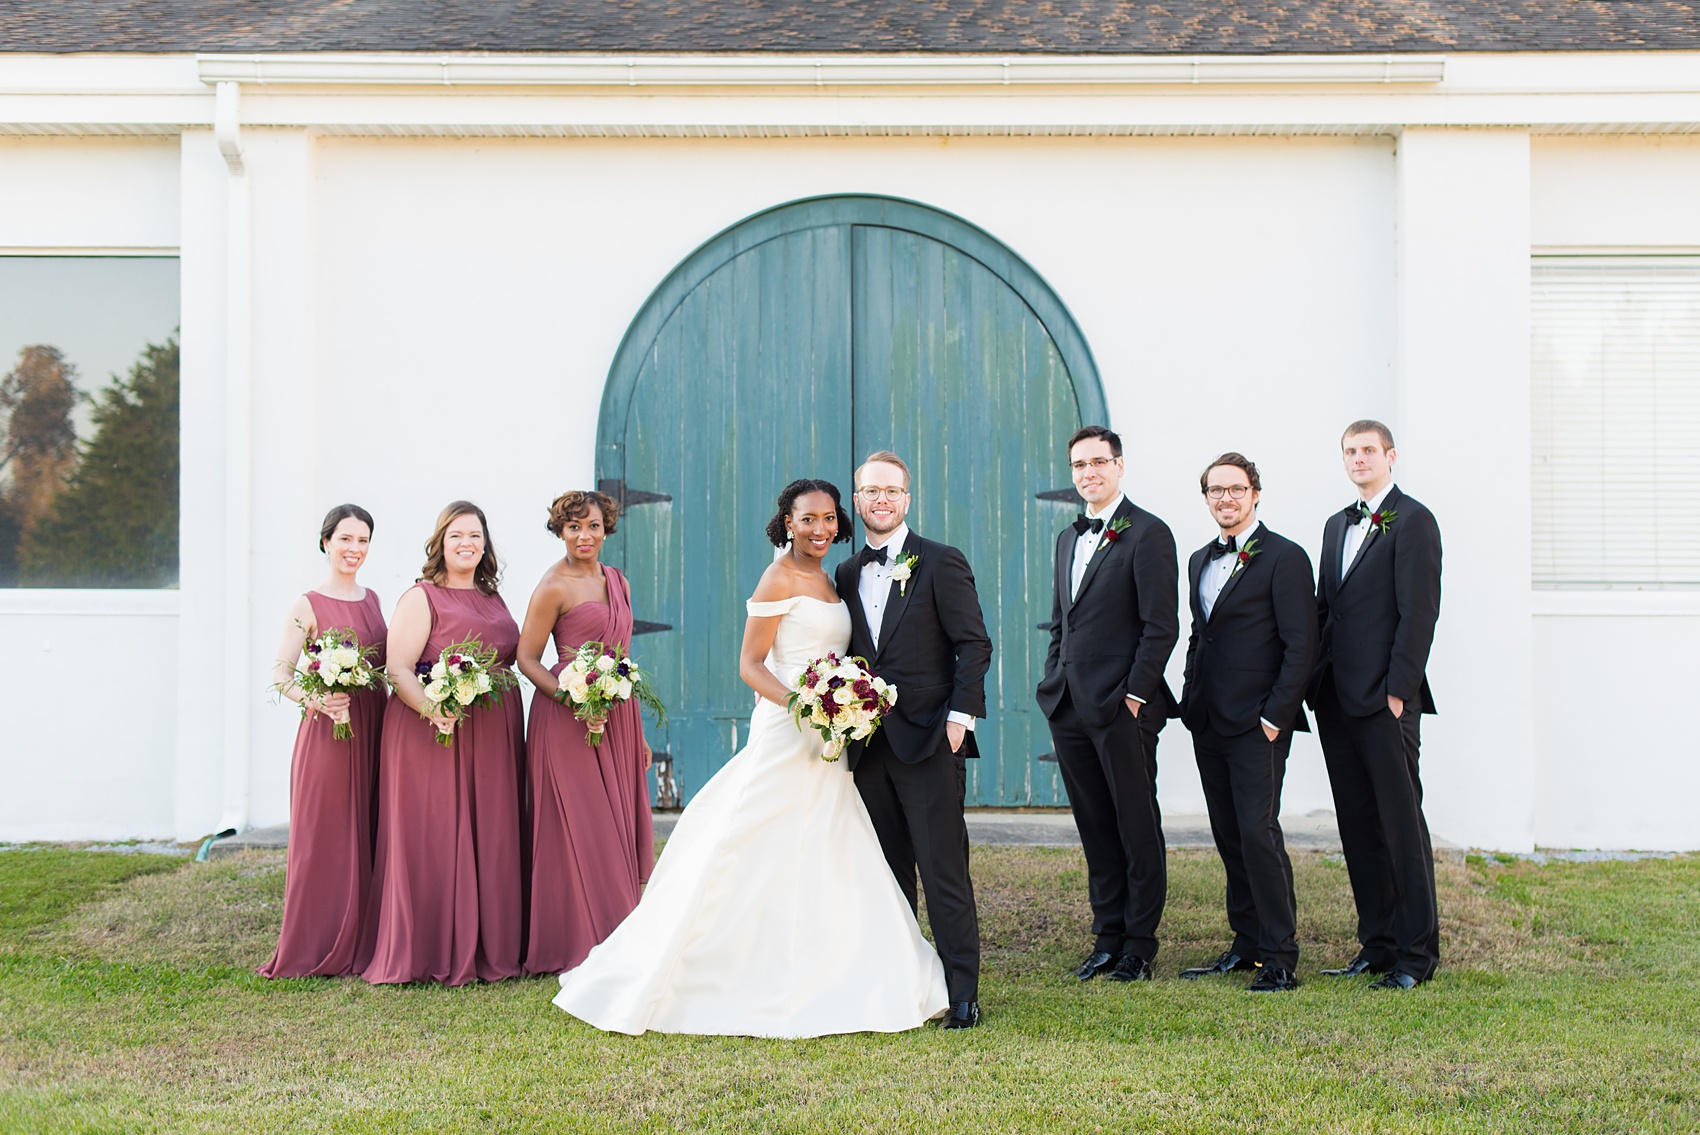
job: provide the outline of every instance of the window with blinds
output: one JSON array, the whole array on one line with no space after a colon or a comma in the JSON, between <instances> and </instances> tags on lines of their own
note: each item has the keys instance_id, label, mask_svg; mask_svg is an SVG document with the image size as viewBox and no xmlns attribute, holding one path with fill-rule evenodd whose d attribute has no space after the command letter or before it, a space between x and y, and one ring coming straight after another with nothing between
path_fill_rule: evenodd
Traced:
<instances>
[{"instance_id":1,"label":"window with blinds","mask_svg":"<svg viewBox=\"0 0 1700 1135\"><path fill-rule=\"evenodd\" d=\"M1587 257L1539 256L1533 262L1532 342L1533 444L1533 581L1537 588L1678 588L1700 586L1700 521L1690 503L1700 491L1700 256Z\"/></svg>"}]
</instances>

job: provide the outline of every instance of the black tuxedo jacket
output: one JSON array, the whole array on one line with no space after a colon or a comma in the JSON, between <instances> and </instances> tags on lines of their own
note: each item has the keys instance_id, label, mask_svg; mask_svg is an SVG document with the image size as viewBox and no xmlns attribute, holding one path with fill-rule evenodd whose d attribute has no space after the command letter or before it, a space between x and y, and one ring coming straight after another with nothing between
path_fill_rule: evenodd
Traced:
<instances>
[{"instance_id":1,"label":"black tuxedo jacket","mask_svg":"<svg viewBox=\"0 0 1700 1135\"><path fill-rule=\"evenodd\" d=\"M1175 542L1168 527L1159 519L1125 499L1109 519L1110 525L1124 518L1130 523L1113 541L1101 542L1086 568L1077 597L1070 598L1070 580L1077 534L1071 525L1057 535L1050 642L1044 672L1035 694L1045 716L1053 716L1066 689L1083 721L1094 727L1109 725L1129 694L1144 700L1138 721L1149 730L1160 729L1176 704L1163 672L1178 640L1177 565Z\"/></svg>"},{"instance_id":2,"label":"black tuxedo jacket","mask_svg":"<svg viewBox=\"0 0 1700 1135\"><path fill-rule=\"evenodd\" d=\"M1196 732L1212 725L1223 736L1234 736L1260 727L1262 718L1280 730L1310 731L1302 706L1314 667L1318 635L1311 564L1303 548L1260 524L1250 537L1252 556L1226 580L1207 620L1199 593L1202 573L1209 564L1209 544L1192 554L1188 568L1192 629L1187 650L1181 714L1185 726Z\"/></svg>"},{"instance_id":3,"label":"black tuxedo jacket","mask_svg":"<svg viewBox=\"0 0 1700 1135\"><path fill-rule=\"evenodd\" d=\"M898 699L880 727L900 761L915 764L938 751L950 710L982 719L986 714L984 680L990 666L993 647L984 623L971 568L959 549L923 538L910 529L900 553L919 557L905 588L893 581L883 615L877 652L859 594L861 564L854 556L837 567L835 581L838 593L849 608L852 622L851 653L866 659L872 671L897 687ZM963 746L966 756L978 756L971 730ZM861 744L849 748L849 766L854 768L861 756Z\"/></svg>"},{"instance_id":4,"label":"black tuxedo jacket","mask_svg":"<svg viewBox=\"0 0 1700 1135\"><path fill-rule=\"evenodd\" d=\"M1429 510L1394 486L1384 500L1381 511L1395 514L1384 533L1372 528L1343 579L1340 566L1346 531L1351 522L1342 510L1326 521L1317 590L1320 644L1310 692L1313 699L1330 671L1342 710L1353 716L1368 716L1384 709L1388 694L1409 702L1420 697L1422 713L1436 713L1425 672L1441 601L1441 541L1437 523Z\"/></svg>"}]
</instances>

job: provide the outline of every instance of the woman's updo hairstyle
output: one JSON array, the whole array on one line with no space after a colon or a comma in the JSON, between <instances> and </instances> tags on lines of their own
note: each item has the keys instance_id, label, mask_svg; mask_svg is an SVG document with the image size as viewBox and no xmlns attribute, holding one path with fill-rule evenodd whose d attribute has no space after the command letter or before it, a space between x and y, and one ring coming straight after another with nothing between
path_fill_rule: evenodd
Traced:
<instances>
[{"instance_id":1,"label":"woman's updo hairstyle","mask_svg":"<svg viewBox=\"0 0 1700 1135\"><path fill-rule=\"evenodd\" d=\"M587 517L592 506L601 512L605 535L615 534L620 509L619 504L609 495L596 491L571 490L561 494L551 504L546 525L549 532L559 538L562 534L568 521Z\"/></svg>"},{"instance_id":2,"label":"woman's updo hairstyle","mask_svg":"<svg viewBox=\"0 0 1700 1135\"><path fill-rule=\"evenodd\" d=\"M832 499L840 527L833 543L851 542L850 526L844 512L839 489L833 483L820 479L804 478L793 481L784 488L778 497L776 514L768 523L766 532L772 544L780 549L790 542L790 536L785 523L798 497L815 492L827 493Z\"/></svg>"},{"instance_id":3,"label":"woman's updo hairstyle","mask_svg":"<svg viewBox=\"0 0 1700 1135\"><path fill-rule=\"evenodd\" d=\"M369 537L374 530L373 518L368 511L357 505L349 503L336 506L327 513L321 526L319 542L319 552L325 552L327 543L342 520L352 518L362 522L367 526Z\"/></svg>"}]
</instances>

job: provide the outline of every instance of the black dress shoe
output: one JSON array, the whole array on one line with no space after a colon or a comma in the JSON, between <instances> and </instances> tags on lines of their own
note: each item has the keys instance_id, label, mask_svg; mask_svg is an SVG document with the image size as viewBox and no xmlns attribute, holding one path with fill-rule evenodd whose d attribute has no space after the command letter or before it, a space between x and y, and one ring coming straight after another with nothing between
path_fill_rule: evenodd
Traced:
<instances>
[{"instance_id":1,"label":"black dress shoe","mask_svg":"<svg viewBox=\"0 0 1700 1135\"><path fill-rule=\"evenodd\" d=\"M1383 972L1383 968L1372 965L1361 953L1344 967L1323 969L1319 971L1322 976L1336 977L1345 976L1357 976L1365 973L1378 972Z\"/></svg>"},{"instance_id":2,"label":"black dress shoe","mask_svg":"<svg viewBox=\"0 0 1700 1135\"><path fill-rule=\"evenodd\" d=\"M1266 966L1261 968L1259 974L1246 988L1246 992L1257 993L1296 990L1300 983L1293 971L1283 968Z\"/></svg>"},{"instance_id":3,"label":"black dress shoe","mask_svg":"<svg viewBox=\"0 0 1700 1135\"><path fill-rule=\"evenodd\" d=\"M1118 958L1114 967L1106 976L1107 980L1115 982L1149 981L1153 979L1153 972L1149 962L1131 953L1124 953Z\"/></svg>"},{"instance_id":4,"label":"black dress shoe","mask_svg":"<svg viewBox=\"0 0 1700 1135\"><path fill-rule=\"evenodd\" d=\"M1080 966L1073 972L1073 976L1081 981L1089 981L1095 976L1110 969L1116 963L1115 955L1105 951L1095 951L1087 956Z\"/></svg>"},{"instance_id":5,"label":"black dress shoe","mask_svg":"<svg viewBox=\"0 0 1700 1135\"><path fill-rule=\"evenodd\" d=\"M976 1028L980 1022L980 1008L977 1001L954 1002L939 1026L948 1029Z\"/></svg>"},{"instance_id":6,"label":"black dress shoe","mask_svg":"<svg viewBox=\"0 0 1700 1135\"><path fill-rule=\"evenodd\" d=\"M1397 969L1393 969L1384 974L1381 978L1371 984L1369 988L1379 990L1400 990L1405 991L1413 989L1419 984L1416 978Z\"/></svg>"},{"instance_id":7,"label":"black dress shoe","mask_svg":"<svg viewBox=\"0 0 1700 1135\"><path fill-rule=\"evenodd\" d=\"M1202 977L1240 971L1249 971L1257 968L1256 963L1229 950L1223 952L1214 962L1182 970L1179 976L1184 979L1195 980Z\"/></svg>"}]
</instances>

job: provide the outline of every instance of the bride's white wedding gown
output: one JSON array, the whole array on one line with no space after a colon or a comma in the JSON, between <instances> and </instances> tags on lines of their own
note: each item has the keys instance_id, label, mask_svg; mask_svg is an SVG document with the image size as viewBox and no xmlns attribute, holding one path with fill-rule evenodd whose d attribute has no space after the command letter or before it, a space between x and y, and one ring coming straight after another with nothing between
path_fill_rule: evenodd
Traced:
<instances>
[{"instance_id":1,"label":"bride's white wedding gown","mask_svg":"<svg viewBox=\"0 0 1700 1135\"><path fill-rule=\"evenodd\" d=\"M948 1000L940 959L925 938L888 867L846 762L823 762L819 734L800 731L784 708L762 698L754 712L747 744L701 790L681 816L637 908L578 967L562 975L554 1005L601 1029L624 1033L662 1032L795 1038L854 1032L893 1032L915 1028L946 1011ZM851 622L846 608L804 596L775 603L747 603L753 616L782 615L768 665L788 686L812 658L847 650Z\"/></svg>"}]
</instances>

